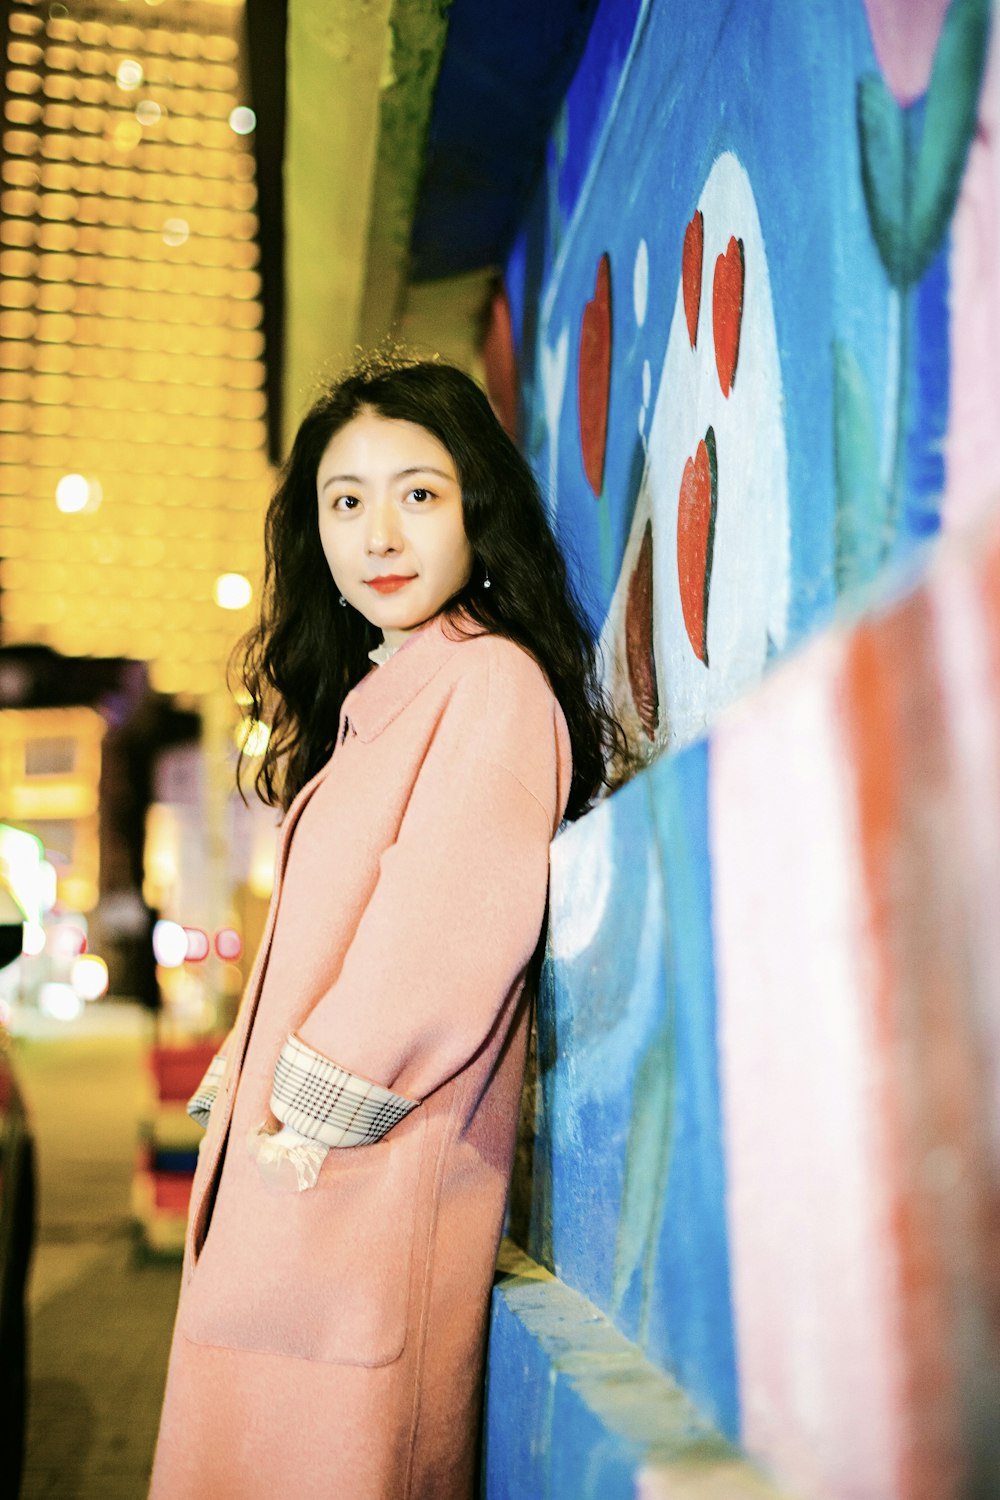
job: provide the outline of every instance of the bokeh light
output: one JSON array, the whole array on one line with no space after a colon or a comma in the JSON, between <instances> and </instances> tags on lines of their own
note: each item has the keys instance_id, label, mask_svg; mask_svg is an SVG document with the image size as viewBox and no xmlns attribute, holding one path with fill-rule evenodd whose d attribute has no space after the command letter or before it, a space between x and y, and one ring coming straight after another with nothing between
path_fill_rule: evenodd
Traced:
<instances>
[{"instance_id":1,"label":"bokeh light","mask_svg":"<svg viewBox=\"0 0 1000 1500\"><path fill-rule=\"evenodd\" d=\"M186 931L179 923L166 919L160 919L154 925L152 937L153 951L157 963L163 968L176 968L181 966L187 958L188 940Z\"/></svg>"},{"instance_id":2,"label":"bokeh light","mask_svg":"<svg viewBox=\"0 0 1000 1500\"><path fill-rule=\"evenodd\" d=\"M229 118L229 125L234 132L239 135L248 135L254 131L256 124L256 117L254 111L246 106L238 106L231 111Z\"/></svg>"},{"instance_id":3,"label":"bokeh light","mask_svg":"<svg viewBox=\"0 0 1000 1500\"><path fill-rule=\"evenodd\" d=\"M190 962L200 962L206 959L209 955L211 947L207 933L199 928L186 927L184 930L186 938L186 960Z\"/></svg>"},{"instance_id":4,"label":"bokeh light","mask_svg":"<svg viewBox=\"0 0 1000 1500\"><path fill-rule=\"evenodd\" d=\"M237 727L234 736L237 747L245 755L252 758L263 756L266 752L270 736L270 727L263 722L245 716Z\"/></svg>"},{"instance_id":5,"label":"bokeh light","mask_svg":"<svg viewBox=\"0 0 1000 1500\"><path fill-rule=\"evenodd\" d=\"M128 117L119 120L115 123L112 133L112 140L116 149L122 152L128 152L134 150L142 140L142 125L135 117Z\"/></svg>"},{"instance_id":6,"label":"bokeh light","mask_svg":"<svg viewBox=\"0 0 1000 1500\"><path fill-rule=\"evenodd\" d=\"M238 573L224 573L216 579L214 587L215 602L222 608L228 610L237 610L243 608L250 603L252 596L252 586L246 577Z\"/></svg>"},{"instance_id":7,"label":"bokeh light","mask_svg":"<svg viewBox=\"0 0 1000 1500\"><path fill-rule=\"evenodd\" d=\"M73 923L64 922L49 929L47 937L46 948L54 957L66 960L74 959L86 951L87 941L86 931Z\"/></svg>"},{"instance_id":8,"label":"bokeh light","mask_svg":"<svg viewBox=\"0 0 1000 1500\"><path fill-rule=\"evenodd\" d=\"M44 950L46 942L46 934L43 926L39 923L28 922L23 925L22 951L25 956L32 957L40 955Z\"/></svg>"},{"instance_id":9,"label":"bokeh light","mask_svg":"<svg viewBox=\"0 0 1000 1500\"><path fill-rule=\"evenodd\" d=\"M71 972L71 985L80 999L86 1001L95 1001L107 992L109 984L109 974L107 965L103 958L92 954L85 954L75 960Z\"/></svg>"},{"instance_id":10,"label":"bokeh light","mask_svg":"<svg viewBox=\"0 0 1000 1500\"><path fill-rule=\"evenodd\" d=\"M178 247L186 243L190 234L190 227L186 219L174 216L166 219L163 224L162 237L164 243L171 247Z\"/></svg>"},{"instance_id":11,"label":"bokeh light","mask_svg":"<svg viewBox=\"0 0 1000 1500\"><path fill-rule=\"evenodd\" d=\"M70 983L50 981L39 986L38 999L39 1007L42 1013L53 1019L63 1022L71 1022L81 1015L84 1003Z\"/></svg>"},{"instance_id":12,"label":"bokeh light","mask_svg":"<svg viewBox=\"0 0 1000 1500\"><path fill-rule=\"evenodd\" d=\"M229 963L235 963L240 957L242 953L242 940L239 933L234 928L221 928L216 932L214 942L215 950L219 958Z\"/></svg>"},{"instance_id":13,"label":"bokeh light","mask_svg":"<svg viewBox=\"0 0 1000 1500\"><path fill-rule=\"evenodd\" d=\"M142 64L133 58L125 58L119 63L116 73L116 81L120 89L128 91L138 88L142 82L144 76Z\"/></svg>"},{"instance_id":14,"label":"bokeh light","mask_svg":"<svg viewBox=\"0 0 1000 1500\"><path fill-rule=\"evenodd\" d=\"M39 901L42 912L47 914L54 906L57 899L57 870L50 860L42 860L39 872Z\"/></svg>"},{"instance_id":15,"label":"bokeh light","mask_svg":"<svg viewBox=\"0 0 1000 1500\"><path fill-rule=\"evenodd\" d=\"M101 487L98 481L90 479L79 473L70 473L62 476L56 487L55 496L57 508L63 513L70 514L96 509L102 497Z\"/></svg>"}]
</instances>

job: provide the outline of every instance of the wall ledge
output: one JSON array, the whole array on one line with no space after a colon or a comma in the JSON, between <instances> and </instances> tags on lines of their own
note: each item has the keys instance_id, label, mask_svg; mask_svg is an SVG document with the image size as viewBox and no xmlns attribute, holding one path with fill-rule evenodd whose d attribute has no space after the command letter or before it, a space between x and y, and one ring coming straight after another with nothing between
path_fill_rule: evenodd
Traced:
<instances>
[{"instance_id":1,"label":"wall ledge","mask_svg":"<svg viewBox=\"0 0 1000 1500\"><path fill-rule=\"evenodd\" d=\"M618 1500L627 1496L659 1500L777 1500L780 1494L702 1415L675 1381L652 1365L593 1304L552 1275L509 1241L503 1242L492 1300L484 1442L484 1494L488 1500L537 1500L572 1496L574 1500Z\"/></svg>"}]
</instances>

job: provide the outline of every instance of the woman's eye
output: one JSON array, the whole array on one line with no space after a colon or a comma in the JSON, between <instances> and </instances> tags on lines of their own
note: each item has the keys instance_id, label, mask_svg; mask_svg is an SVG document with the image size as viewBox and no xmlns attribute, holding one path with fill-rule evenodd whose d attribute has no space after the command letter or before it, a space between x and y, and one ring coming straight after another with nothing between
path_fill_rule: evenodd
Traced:
<instances>
[{"instance_id":1,"label":"woman's eye","mask_svg":"<svg viewBox=\"0 0 1000 1500\"><path fill-rule=\"evenodd\" d=\"M418 502L423 502L433 498L433 493L426 488L416 487L409 492L409 498Z\"/></svg>"},{"instance_id":2,"label":"woman's eye","mask_svg":"<svg viewBox=\"0 0 1000 1500\"><path fill-rule=\"evenodd\" d=\"M337 496L332 507L336 510L347 511L352 511L358 507L360 502L357 497L350 495Z\"/></svg>"}]
</instances>

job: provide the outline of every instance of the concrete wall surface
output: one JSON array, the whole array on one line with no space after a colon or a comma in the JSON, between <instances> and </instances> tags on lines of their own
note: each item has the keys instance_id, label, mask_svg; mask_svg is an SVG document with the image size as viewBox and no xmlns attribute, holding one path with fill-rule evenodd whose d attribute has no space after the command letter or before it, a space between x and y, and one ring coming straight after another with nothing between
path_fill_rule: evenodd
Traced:
<instances>
[{"instance_id":1,"label":"concrete wall surface","mask_svg":"<svg viewBox=\"0 0 1000 1500\"><path fill-rule=\"evenodd\" d=\"M507 266L506 291L519 386L521 429L605 652L608 684L643 769L554 842L549 952L539 998L535 1149L527 1255L494 1295L484 1474L489 1497L794 1494L822 1500L939 1500L1000 1494L1000 691L1000 255L1000 96L991 5L981 0L838 0L828 5L603 1L551 141L546 171Z\"/></svg>"}]
</instances>

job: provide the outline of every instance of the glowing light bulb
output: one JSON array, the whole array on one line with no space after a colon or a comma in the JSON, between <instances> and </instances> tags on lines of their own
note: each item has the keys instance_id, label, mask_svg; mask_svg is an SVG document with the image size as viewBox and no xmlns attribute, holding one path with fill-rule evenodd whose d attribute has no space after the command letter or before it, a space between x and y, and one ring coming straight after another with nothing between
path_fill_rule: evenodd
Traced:
<instances>
[{"instance_id":1,"label":"glowing light bulb","mask_svg":"<svg viewBox=\"0 0 1000 1500\"><path fill-rule=\"evenodd\" d=\"M248 579L239 573L224 573L216 579L214 587L214 596L216 604L227 610L235 610L245 607L252 599L252 587Z\"/></svg>"}]
</instances>

